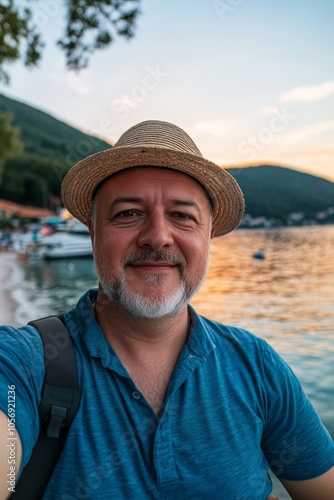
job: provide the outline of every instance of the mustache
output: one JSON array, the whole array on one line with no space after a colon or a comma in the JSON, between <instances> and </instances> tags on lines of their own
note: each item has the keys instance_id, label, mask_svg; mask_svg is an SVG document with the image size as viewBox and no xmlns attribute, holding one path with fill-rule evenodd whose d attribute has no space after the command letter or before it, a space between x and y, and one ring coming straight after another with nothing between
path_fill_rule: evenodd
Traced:
<instances>
[{"instance_id":1,"label":"mustache","mask_svg":"<svg viewBox=\"0 0 334 500\"><path fill-rule=\"evenodd\" d=\"M166 262L172 265L179 266L182 270L186 265L186 261L184 257L175 254L167 250L158 251L154 251L147 249L129 254L124 261L124 266L138 263L149 262Z\"/></svg>"}]
</instances>

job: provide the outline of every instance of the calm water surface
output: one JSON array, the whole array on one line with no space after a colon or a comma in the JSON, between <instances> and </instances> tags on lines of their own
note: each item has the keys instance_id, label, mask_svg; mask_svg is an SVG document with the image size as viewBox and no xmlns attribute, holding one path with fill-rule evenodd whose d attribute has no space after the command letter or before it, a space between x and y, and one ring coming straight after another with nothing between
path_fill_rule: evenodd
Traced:
<instances>
[{"instance_id":1,"label":"calm water surface","mask_svg":"<svg viewBox=\"0 0 334 500\"><path fill-rule=\"evenodd\" d=\"M240 230L213 241L208 275L200 291L192 302L199 313L224 323L242 327L265 339L275 348L294 370L330 432L334 437L334 226L291 228L263 230ZM10 288L19 304L18 321L25 323L31 319L65 310L73 306L84 291L97 284L93 261L87 259L23 263L16 267ZM265 260L253 259L253 254L260 251L265 253Z\"/></svg>"}]
</instances>

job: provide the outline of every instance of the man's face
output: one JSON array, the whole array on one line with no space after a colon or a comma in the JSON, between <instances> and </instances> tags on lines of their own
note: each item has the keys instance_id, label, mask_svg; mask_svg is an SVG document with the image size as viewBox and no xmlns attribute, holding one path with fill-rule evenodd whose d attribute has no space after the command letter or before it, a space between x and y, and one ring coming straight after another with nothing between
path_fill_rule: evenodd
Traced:
<instances>
[{"instance_id":1,"label":"man's face","mask_svg":"<svg viewBox=\"0 0 334 500\"><path fill-rule=\"evenodd\" d=\"M156 318L174 315L185 307L204 279L208 264L210 240L212 236L210 203L203 188L188 175L164 168L146 167L136 167L116 174L104 183L98 191L95 201L93 221L90 227L95 261L100 284L110 301L138 317Z\"/></svg>"}]
</instances>

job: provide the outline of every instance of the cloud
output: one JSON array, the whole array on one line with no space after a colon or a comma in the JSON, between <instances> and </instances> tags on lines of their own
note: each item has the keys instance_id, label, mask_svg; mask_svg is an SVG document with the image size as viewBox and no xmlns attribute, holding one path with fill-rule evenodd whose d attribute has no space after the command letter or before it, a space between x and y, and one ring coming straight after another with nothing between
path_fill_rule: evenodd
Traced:
<instances>
[{"instance_id":1,"label":"cloud","mask_svg":"<svg viewBox=\"0 0 334 500\"><path fill-rule=\"evenodd\" d=\"M112 103L114 107L115 106L119 106L122 105L126 106L130 108L136 107L137 104L131 99L130 95L122 95L121 97L114 99Z\"/></svg>"},{"instance_id":2,"label":"cloud","mask_svg":"<svg viewBox=\"0 0 334 500\"><path fill-rule=\"evenodd\" d=\"M334 156L334 147L324 147L326 148L322 148L310 149L310 148L291 151L287 151L281 155L283 156L285 155L293 158L294 157L303 157L312 158L325 157L331 160L331 164Z\"/></svg>"},{"instance_id":3,"label":"cloud","mask_svg":"<svg viewBox=\"0 0 334 500\"><path fill-rule=\"evenodd\" d=\"M334 129L334 120L328 120L310 126L306 126L292 131L277 138L277 142L281 144L293 144L304 140L309 137L330 131Z\"/></svg>"},{"instance_id":4,"label":"cloud","mask_svg":"<svg viewBox=\"0 0 334 500\"><path fill-rule=\"evenodd\" d=\"M237 120L222 120L218 119L216 120L202 121L194 124L192 128L194 134L198 135L199 134L205 134L210 135L216 137L221 137L226 136L230 134L232 130L235 130L237 122Z\"/></svg>"},{"instance_id":5,"label":"cloud","mask_svg":"<svg viewBox=\"0 0 334 500\"><path fill-rule=\"evenodd\" d=\"M334 94L334 81L328 81L323 83L307 86L302 86L291 89L284 92L280 95L280 102L292 102L301 101L308 102L317 101L327 97Z\"/></svg>"},{"instance_id":6,"label":"cloud","mask_svg":"<svg viewBox=\"0 0 334 500\"><path fill-rule=\"evenodd\" d=\"M80 95L85 96L91 95L92 91L92 87L84 83L82 78L72 72L67 73L62 75L53 73L51 76L52 81L61 83L69 88L73 90Z\"/></svg>"},{"instance_id":7,"label":"cloud","mask_svg":"<svg viewBox=\"0 0 334 500\"><path fill-rule=\"evenodd\" d=\"M278 110L278 109L276 106L272 105L263 105L258 109L258 113L262 115L270 115L277 114Z\"/></svg>"}]
</instances>

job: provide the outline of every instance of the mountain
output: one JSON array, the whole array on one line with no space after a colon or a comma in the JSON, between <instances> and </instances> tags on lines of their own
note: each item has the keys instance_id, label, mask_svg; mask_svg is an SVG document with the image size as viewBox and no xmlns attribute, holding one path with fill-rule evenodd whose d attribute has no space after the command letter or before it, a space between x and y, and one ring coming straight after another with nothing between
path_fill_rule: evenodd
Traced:
<instances>
[{"instance_id":1,"label":"mountain","mask_svg":"<svg viewBox=\"0 0 334 500\"><path fill-rule=\"evenodd\" d=\"M20 128L24 150L22 154L7 159L0 184L0 197L17 203L56 209L60 202L59 195L61 180L72 165L84 157L110 147L108 143L80 131L40 110L9 98L0 94L0 113L11 113L14 125ZM242 168L228 168L229 173L236 178L245 195L247 216L254 219L264 217L284 224L292 221L301 223L312 220L327 222L334 221L334 183L318 177L288 168L271 165L261 165Z\"/></svg>"},{"instance_id":2,"label":"mountain","mask_svg":"<svg viewBox=\"0 0 334 500\"><path fill-rule=\"evenodd\" d=\"M304 219L310 220L316 218L318 213L334 208L334 183L322 178L288 168L271 165L261 165L243 168L232 168L228 169L229 173L236 179L244 193L246 205L246 213L256 217L264 216L286 222L290 215L304 213Z\"/></svg>"},{"instance_id":3,"label":"mountain","mask_svg":"<svg viewBox=\"0 0 334 500\"><path fill-rule=\"evenodd\" d=\"M0 94L0 113L8 113L12 115L12 124L20 129L20 138L24 148L23 153L8 158L5 163L0 185L0 197L18 203L39 206L55 209L60 205L59 195L61 182L66 173L74 163L89 155L111 147L108 143L90 135L86 134L38 109Z\"/></svg>"},{"instance_id":4,"label":"mountain","mask_svg":"<svg viewBox=\"0 0 334 500\"><path fill-rule=\"evenodd\" d=\"M49 157L63 159L68 163L67 167L78 161L84 157L110 147L108 143L90 135L84 133L44 112L26 104L8 98L0 93L0 113L10 113L13 117L12 124L19 127L21 131L21 140L24 145L24 152L28 154L33 154L44 158Z\"/></svg>"}]
</instances>

